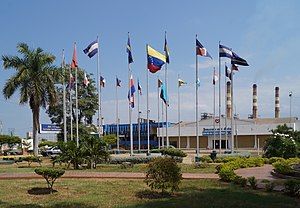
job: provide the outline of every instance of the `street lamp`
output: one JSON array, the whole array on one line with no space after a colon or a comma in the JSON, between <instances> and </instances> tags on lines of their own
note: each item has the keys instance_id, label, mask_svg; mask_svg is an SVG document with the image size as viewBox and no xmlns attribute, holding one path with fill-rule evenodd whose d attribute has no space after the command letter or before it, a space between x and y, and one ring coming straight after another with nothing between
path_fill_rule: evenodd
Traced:
<instances>
[{"instance_id":1,"label":"street lamp","mask_svg":"<svg viewBox=\"0 0 300 208\"><path fill-rule=\"evenodd\" d=\"M292 125L292 91L289 92L290 102L290 125Z\"/></svg>"}]
</instances>

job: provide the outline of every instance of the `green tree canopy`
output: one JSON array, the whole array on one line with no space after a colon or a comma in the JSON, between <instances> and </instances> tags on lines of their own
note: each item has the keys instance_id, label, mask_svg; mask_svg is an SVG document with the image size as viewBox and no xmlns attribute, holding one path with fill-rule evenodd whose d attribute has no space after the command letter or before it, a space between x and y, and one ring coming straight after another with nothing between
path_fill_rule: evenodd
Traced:
<instances>
[{"instance_id":1,"label":"green tree canopy","mask_svg":"<svg viewBox=\"0 0 300 208\"><path fill-rule=\"evenodd\" d=\"M26 43L19 43L17 46L18 51L21 56L17 56L3 55L2 57L4 69L14 69L15 73L7 81L4 85L3 92L4 98L9 99L17 91L19 91L20 97L20 104L28 104L32 112L33 126L33 144L34 154L38 155L38 143L36 135L39 127L39 123L40 107L45 108L50 105L52 107L55 103L57 98L55 85L58 81L60 75L53 64L56 57L49 53L44 52L42 48L30 49Z\"/></svg>"}]
</instances>

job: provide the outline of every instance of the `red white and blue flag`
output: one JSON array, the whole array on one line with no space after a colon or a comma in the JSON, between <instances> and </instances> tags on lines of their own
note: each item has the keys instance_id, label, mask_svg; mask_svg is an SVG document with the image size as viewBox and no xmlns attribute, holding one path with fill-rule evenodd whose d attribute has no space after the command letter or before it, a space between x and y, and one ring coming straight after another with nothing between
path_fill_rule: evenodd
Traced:
<instances>
[{"instance_id":1,"label":"red white and blue flag","mask_svg":"<svg viewBox=\"0 0 300 208\"><path fill-rule=\"evenodd\" d=\"M197 38L196 40L196 54L201 56L208 57L212 59L211 55L209 54L207 50L198 40Z\"/></svg>"},{"instance_id":2,"label":"red white and blue flag","mask_svg":"<svg viewBox=\"0 0 300 208\"><path fill-rule=\"evenodd\" d=\"M130 104L131 108L134 108L134 94L136 90L135 89L133 77L131 74L130 81L130 88L128 94L129 106Z\"/></svg>"}]
</instances>

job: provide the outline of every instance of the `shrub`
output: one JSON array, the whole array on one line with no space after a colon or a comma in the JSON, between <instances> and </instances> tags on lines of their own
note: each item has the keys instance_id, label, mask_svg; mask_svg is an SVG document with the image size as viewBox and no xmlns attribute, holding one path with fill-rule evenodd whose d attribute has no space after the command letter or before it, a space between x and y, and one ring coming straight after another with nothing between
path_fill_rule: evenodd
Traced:
<instances>
[{"instance_id":1,"label":"shrub","mask_svg":"<svg viewBox=\"0 0 300 208\"><path fill-rule=\"evenodd\" d=\"M273 181L269 181L269 182L265 184L265 188L267 192L270 192L274 190L275 184Z\"/></svg>"},{"instance_id":2,"label":"shrub","mask_svg":"<svg viewBox=\"0 0 300 208\"><path fill-rule=\"evenodd\" d=\"M248 177L247 180L249 183L252 189L256 189L257 187L257 180L253 175L252 177Z\"/></svg>"},{"instance_id":3,"label":"shrub","mask_svg":"<svg viewBox=\"0 0 300 208\"><path fill-rule=\"evenodd\" d=\"M20 160L28 162L28 166L32 165L30 164L34 162L35 162L40 164L41 166L42 160L40 157L34 156L28 156L26 157L25 157L21 159L18 160Z\"/></svg>"},{"instance_id":4,"label":"shrub","mask_svg":"<svg viewBox=\"0 0 300 208\"><path fill-rule=\"evenodd\" d=\"M200 162L212 163L213 161L210 156L205 155L205 156L200 157Z\"/></svg>"},{"instance_id":5,"label":"shrub","mask_svg":"<svg viewBox=\"0 0 300 208\"><path fill-rule=\"evenodd\" d=\"M195 162L194 167L196 169L201 169L209 167L209 164L206 162Z\"/></svg>"},{"instance_id":6,"label":"shrub","mask_svg":"<svg viewBox=\"0 0 300 208\"><path fill-rule=\"evenodd\" d=\"M242 177L243 176L237 176L233 179L233 183L239 185L243 187L246 187L247 183L247 179Z\"/></svg>"},{"instance_id":7,"label":"shrub","mask_svg":"<svg viewBox=\"0 0 300 208\"><path fill-rule=\"evenodd\" d=\"M300 194L300 180L290 179L292 180L288 180L284 183L285 187L285 193L291 196L299 196Z\"/></svg>"},{"instance_id":8,"label":"shrub","mask_svg":"<svg viewBox=\"0 0 300 208\"><path fill-rule=\"evenodd\" d=\"M42 176L46 180L48 188L49 188L51 193L52 193L53 189L54 182L65 173L65 171L60 169L46 168L36 168L35 171L35 173Z\"/></svg>"},{"instance_id":9,"label":"shrub","mask_svg":"<svg viewBox=\"0 0 300 208\"><path fill-rule=\"evenodd\" d=\"M230 182L234 180L236 176L236 174L235 174L233 169L229 166L225 166L221 167L218 174L221 180L226 182Z\"/></svg>"},{"instance_id":10,"label":"shrub","mask_svg":"<svg viewBox=\"0 0 300 208\"><path fill-rule=\"evenodd\" d=\"M272 164L279 161L282 161L285 160L281 157L271 157L269 160L269 164Z\"/></svg>"},{"instance_id":11,"label":"shrub","mask_svg":"<svg viewBox=\"0 0 300 208\"><path fill-rule=\"evenodd\" d=\"M272 164L275 169L275 171L281 174L288 175L292 173L293 171L293 170L290 163L286 160L282 160L284 161L279 161Z\"/></svg>"},{"instance_id":12,"label":"shrub","mask_svg":"<svg viewBox=\"0 0 300 208\"><path fill-rule=\"evenodd\" d=\"M174 159L173 158L165 157L160 157L153 159L149 164L147 168L146 173L145 183L152 189L160 189L163 194L166 190L171 189L171 193L172 192L179 189L179 184L182 178L181 170Z\"/></svg>"},{"instance_id":13,"label":"shrub","mask_svg":"<svg viewBox=\"0 0 300 208\"><path fill-rule=\"evenodd\" d=\"M162 148L160 152L164 155L168 155L174 157L172 156L181 157L186 157L187 155L186 153L179 149L171 148Z\"/></svg>"}]
</instances>

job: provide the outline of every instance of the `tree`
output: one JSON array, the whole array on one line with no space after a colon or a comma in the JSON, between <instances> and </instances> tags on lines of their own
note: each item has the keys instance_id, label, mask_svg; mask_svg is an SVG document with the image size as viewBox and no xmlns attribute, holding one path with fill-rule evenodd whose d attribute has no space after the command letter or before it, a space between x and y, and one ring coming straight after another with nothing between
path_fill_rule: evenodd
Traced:
<instances>
[{"instance_id":1,"label":"tree","mask_svg":"<svg viewBox=\"0 0 300 208\"><path fill-rule=\"evenodd\" d=\"M81 148L81 146L80 144L78 148L77 145L75 141L69 141L65 143L63 142L59 142L58 147L60 148L61 152L62 153L58 156L58 160L63 162L68 163L68 168L70 164L72 164L74 169L79 169L80 166L83 162L83 152Z\"/></svg>"},{"instance_id":2,"label":"tree","mask_svg":"<svg viewBox=\"0 0 300 208\"><path fill-rule=\"evenodd\" d=\"M44 52L42 48L30 49L28 45L24 43L19 43L17 46L18 51L22 57L5 55L2 56L3 64L4 69L15 69L16 73L5 83L3 90L3 94L6 99L9 99L18 89L20 93L20 104L24 104L28 103L32 112L33 129L33 144L34 154L38 155L38 148L37 131L39 128L39 122L40 108L46 108L48 105L53 106L56 101L56 92L55 85L59 78L59 74L53 64L55 58L52 54Z\"/></svg>"},{"instance_id":3,"label":"tree","mask_svg":"<svg viewBox=\"0 0 300 208\"><path fill-rule=\"evenodd\" d=\"M115 145L117 140L117 138L115 134L107 134L109 135L104 135L103 138L104 142L108 144L109 145Z\"/></svg>"},{"instance_id":4,"label":"tree","mask_svg":"<svg viewBox=\"0 0 300 208\"><path fill-rule=\"evenodd\" d=\"M2 151L2 147L5 143L6 144L10 147L8 148L12 148L14 145L18 144L21 144L21 140L20 138L16 136L4 135L0 135L0 146Z\"/></svg>"},{"instance_id":5,"label":"tree","mask_svg":"<svg viewBox=\"0 0 300 208\"><path fill-rule=\"evenodd\" d=\"M98 109L98 105L97 90L95 86L95 82L94 79L91 79L92 74L88 74L87 77L91 83L87 87L83 85L84 75L84 69L78 68L78 107L79 131L79 135L84 134L85 130L85 124L92 128L93 117ZM63 85L57 85L56 87L58 99L57 103L53 106L50 106L47 112L50 118L51 122L59 125L63 127ZM70 111L70 90L66 90L67 114L69 118L71 115L74 122L76 120L75 103L75 97L72 98L73 102L72 103L72 111ZM63 131L58 136L58 140L63 141ZM69 72L65 74L65 80L69 80L70 73ZM68 121L67 124L68 135L70 135L70 125ZM71 90L73 97L74 95L74 89ZM73 74L74 78L76 76Z\"/></svg>"},{"instance_id":6,"label":"tree","mask_svg":"<svg viewBox=\"0 0 300 208\"><path fill-rule=\"evenodd\" d=\"M172 192L179 189L179 184L182 178L181 170L174 159L169 157L160 157L153 159L148 165L146 172L146 176L145 181L148 186L152 189L161 189L162 193L163 194L167 189L171 189Z\"/></svg>"},{"instance_id":7,"label":"tree","mask_svg":"<svg viewBox=\"0 0 300 208\"><path fill-rule=\"evenodd\" d=\"M107 159L109 155L105 148L107 145L103 140L91 135L89 135L89 136L83 139L82 142L81 148L82 148L84 158L88 161L88 166L91 168L96 168L96 164L100 162L101 160L105 160Z\"/></svg>"},{"instance_id":8,"label":"tree","mask_svg":"<svg viewBox=\"0 0 300 208\"><path fill-rule=\"evenodd\" d=\"M60 169L46 168L36 168L35 171L35 173L42 176L46 180L49 190L50 188L50 193L54 192L53 191L53 186L55 181L65 173L65 171Z\"/></svg>"},{"instance_id":9,"label":"tree","mask_svg":"<svg viewBox=\"0 0 300 208\"><path fill-rule=\"evenodd\" d=\"M276 129L272 130L273 135L268 138L264 147L265 154L264 155L269 158L272 157L281 157L286 158L297 157L299 154L299 143L300 135L298 131L295 131L291 128L285 124L283 125L278 125Z\"/></svg>"}]
</instances>

